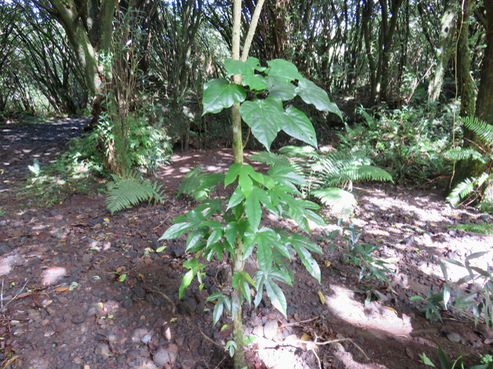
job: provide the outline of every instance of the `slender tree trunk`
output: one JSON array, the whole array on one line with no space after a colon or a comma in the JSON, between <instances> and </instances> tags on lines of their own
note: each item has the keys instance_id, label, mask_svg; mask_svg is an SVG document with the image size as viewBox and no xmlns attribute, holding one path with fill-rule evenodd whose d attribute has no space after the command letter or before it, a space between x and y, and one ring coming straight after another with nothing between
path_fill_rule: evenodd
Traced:
<instances>
[{"instance_id":1,"label":"slender tree trunk","mask_svg":"<svg viewBox=\"0 0 493 369\"><path fill-rule=\"evenodd\" d=\"M428 99L431 101L436 101L439 99L443 83L443 80L446 68L454 49L453 41L456 25L456 13L455 6L448 6L446 9L442 17L441 22L442 26L440 36L440 49L437 53L437 65L435 69L435 74L433 79L429 85L428 92Z\"/></svg>"},{"instance_id":2,"label":"slender tree trunk","mask_svg":"<svg viewBox=\"0 0 493 369\"><path fill-rule=\"evenodd\" d=\"M493 54L493 0L485 0L485 7L487 12L486 47L483 58L481 73L481 79L476 104L475 114L481 120L493 125L493 91ZM479 176L483 172L490 172L492 165L491 161L483 165L477 161L461 161L458 164L452 187L461 182L466 178ZM482 146L481 140L470 131L466 129L464 133L465 142L464 147L475 147L478 145ZM483 195L486 202L493 202L493 183L490 181L485 187ZM487 149L491 151L491 143Z\"/></svg>"},{"instance_id":3,"label":"slender tree trunk","mask_svg":"<svg viewBox=\"0 0 493 369\"><path fill-rule=\"evenodd\" d=\"M469 46L469 30L470 18L475 0L466 0L464 4L464 8L462 12L458 38L457 63L457 73L459 93L461 98L461 103L460 116L474 116L476 107L476 91L475 93L476 86L471 74L471 52ZM467 128L465 128L465 136L467 137L471 136L472 132L468 132Z\"/></svg>"}]
</instances>

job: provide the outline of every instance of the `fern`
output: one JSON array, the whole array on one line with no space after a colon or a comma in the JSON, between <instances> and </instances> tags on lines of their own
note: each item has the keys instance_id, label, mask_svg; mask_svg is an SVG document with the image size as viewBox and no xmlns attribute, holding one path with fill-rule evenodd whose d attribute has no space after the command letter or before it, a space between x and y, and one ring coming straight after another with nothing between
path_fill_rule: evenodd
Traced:
<instances>
[{"instance_id":1,"label":"fern","mask_svg":"<svg viewBox=\"0 0 493 369\"><path fill-rule=\"evenodd\" d=\"M381 181L392 181L391 175L382 169L371 165L371 160L360 153L342 151L325 154L309 146L298 147L292 146L286 146L279 150L280 155L271 153L261 153L251 156L250 159L263 162L273 166L288 164L294 172L304 177L307 184L300 189L306 197L313 196L319 199L324 205L329 206L336 215L343 218L348 218L352 213L356 205L354 195L338 187L344 187L351 190L353 182L374 180Z\"/></svg>"},{"instance_id":2,"label":"fern","mask_svg":"<svg viewBox=\"0 0 493 369\"><path fill-rule=\"evenodd\" d=\"M211 193L218 184L224 180L224 173L216 173L212 174L206 173L202 173L204 167L200 166L194 169L193 169L184 177L180 186L176 197L178 197L183 193L191 196L197 201L202 201L209 197Z\"/></svg>"},{"instance_id":3,"label":"fern","mask_svg":"<svg viewBox=\"0 0 493 369\"><path fill-rule=\"evenodd\" d=\"M480 153L475 150L471 148L455 148L449 150L445 153L445 157L450 160L455 161L466 160L470 159L477 160L481 161L485 165L486 161Z\"/></svg>"},{"instance_id":4,"label":"fern","mask_svg":"<svg viewBox=\"0 0 493 369\"><path fill-rule=\"evenodd\" d=\"M464 224L452 226L450 228L458 229L462 229L466 231L476 233L489 235L493 235L493 224L492 224L485 222L481 224Z\"/></svg>"},{"instance_id":5,"label":"fern","mask_svg":"<svg viewBox=\"0 0 493 369\"><path fill-rule=\"evenodd\" d=\"M144 201L148 201L150 203L153 199L155 203L163 201L163 196L161 190L162 185L155 181L144 180L139 172L130 170L124 170L121 177L117 175L112 174L113 181L107 184L107 189L108 195L106 200L107 208L112 215L115 211L119 211L138 204Z\"/></svg>"},{"instance_id":6,"label":"fern","mask_svg":"<svg viewBox=\"0 0 493 369\"><path fill-rule=\"evenodd\" d=\"M270 152L260 152L256 154L252 154L249 158L252 161L264 163L272 167L281 166L289 167L290 166L290 162L289 161L285 156L277 154Z\"/></svg>"},{"instance_id":7,"label":"fern","mask_svg":"<svg viewBox=\"0 0 493 369\"><path fill-rule=\"evenodd\" d=\"M343 190L339 188L332 187L312 191L312 195L319 199L323 205L330 207L331 209L338 217L346 219L350 217L353 211L357 204L357 202L353 194L347 191Z\"/></svg>"},{"instance_id":8,"label":"fern","mask_svg":"<svg viewBox=\"0 0 493 369\"><path fill-rule=\"evenodd\" d=\"M463 119L465 127L466 127L475 133L480 137L483 142L489 145L493 142L493 126L475 117L467 117Z\"/></svg>"},{"instance_id":9,"label":"fern","mask_svg":"<svg viewBox=\"0 0 493 369\"><path fill-rule=\"evenodd\" d=\"M452 206L456 206L464 199L471 194L477 191L477 189L481 187L485 182L493 177L493 176L486 173L482 173L481 177L472 178L468 178L464 180L464 181L460 183L454 188L446 199Z\"/></svg>"}]
</instances>

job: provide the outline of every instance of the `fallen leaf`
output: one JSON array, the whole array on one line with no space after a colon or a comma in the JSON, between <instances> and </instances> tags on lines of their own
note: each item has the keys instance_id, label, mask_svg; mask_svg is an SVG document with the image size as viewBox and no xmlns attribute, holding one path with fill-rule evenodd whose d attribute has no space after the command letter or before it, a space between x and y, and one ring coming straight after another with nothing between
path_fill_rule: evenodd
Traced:
<instances>
[{"instance_id":1,"label":"fallen leaf","mask_svg":"<svg viewBox=\"0 0 493 369\"><path fill-rule=\"evenodd\" d=\"M325 297L321 291L318 291L318 294L322 305L326 304L325 303Z\"/></svg>"},{"instance_id":2,"label":"fallen leaf","mask_svg":"<svg viewBox=\"0 0 493 369\"><path fill-rule=\"evenodd\" d=\"M311 337L308 333L304 333L302 337L301 338L302 341L308 341Z\"/></svg>"},{"instance_id":3,"label":"fallen leaf","mask_svg":"<svg viewBox=\"0 0 493 369\"><path fill-rule=\"evenodd\" d=\"M57 292L65 292L69 291L69 287L65 286L58 286L60 287L56 287L55 290Z\"/></svg>"}]
</instances>

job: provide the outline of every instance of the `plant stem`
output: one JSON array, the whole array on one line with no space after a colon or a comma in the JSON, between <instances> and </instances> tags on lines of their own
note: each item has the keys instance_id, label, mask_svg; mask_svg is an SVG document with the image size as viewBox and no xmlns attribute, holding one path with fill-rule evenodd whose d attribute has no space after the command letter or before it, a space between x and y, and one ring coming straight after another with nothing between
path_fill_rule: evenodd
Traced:
<instances>
[{"instance_id":1,"label":"plant stem","mask_svg":"<svg viewBox=\"0 0 493 369\"><path fill-rule=\"evenodd\" d=\"M242 309L241 305L242 297L240 293L239 289L235 289L232 293L232 302L237 301L239 305L238 309L235 316L233 318L233 338L236 344L236 348L234 356L234 365L235 369L240 369L245 366L244 359L244 354L243 347L244 343L243 336ZM240 237L238 236L235 243L235 252L232 260L233 268L233 274L236 272L242 272L244 267L243 250L243 244Z\"/></svg>"}]
</instances>

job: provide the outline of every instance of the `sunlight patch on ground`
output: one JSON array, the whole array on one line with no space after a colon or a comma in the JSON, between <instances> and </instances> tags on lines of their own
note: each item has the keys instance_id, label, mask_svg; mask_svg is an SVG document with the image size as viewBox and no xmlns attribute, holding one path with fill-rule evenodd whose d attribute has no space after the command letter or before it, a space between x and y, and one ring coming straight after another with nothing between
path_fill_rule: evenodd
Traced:
<instances>
[{"instance_id":1,"label":"sunlight patch on ground","mask_svg":"<svg viewBox=\"0 0 493 369\"><path fill-rule=\"evenodd\" d=\"M43 285L50 285L55 283L66 275L67 272L65 268L61 267L53 267L43 271L42 276L42 281Z\"/></svg>"},{"instance_id":2,"label":"sunlight patch on ground","mask_svg":"<svg viewBox=\"0 0 493 369\"><path fill-rule=\"evenodd\" d=\"M411 318L403 314L401 319L393 309L389 309L375 301L366 307L360 302L353 299L354 294L350 289L334 285L330 285L333 295L326 297L326 304L332 314L350 324L370 332L379 339L393 338L399 341L406 341L412 339L410 334L412 331Z\"/></svg>"},{"instance_id":3,"label":"sunlight patch on ground","mask_svg":"<svg viewBox=\"0 0 493 369\"><path fill-rule=\"evenodd\" d=\"M300 358L302 352L294 339L292 345L288 340L289 338L284 342L285 346L276 342L263 338L258 338L254 341L257 344L258 356L267 367L273 369L305 369L304 361Z\"/></svg>"}]
</instances>

